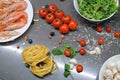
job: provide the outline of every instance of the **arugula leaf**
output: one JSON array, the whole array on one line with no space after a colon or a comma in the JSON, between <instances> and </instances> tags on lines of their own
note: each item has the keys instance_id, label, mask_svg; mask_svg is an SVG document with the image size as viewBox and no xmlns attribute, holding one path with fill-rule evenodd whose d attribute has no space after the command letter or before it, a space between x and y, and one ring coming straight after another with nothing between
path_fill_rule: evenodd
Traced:
<instances>
[{"instance_id":1,"label":"arugula leaf","mask_svg":"<svg viewBox=\"0 0 120 80\"><path fill-rule=\"evenodd\" d=\"M60 49L56 48L52 50L52 54L55 55L61 55L62 53Z\"/></svg>"}]
</instances>

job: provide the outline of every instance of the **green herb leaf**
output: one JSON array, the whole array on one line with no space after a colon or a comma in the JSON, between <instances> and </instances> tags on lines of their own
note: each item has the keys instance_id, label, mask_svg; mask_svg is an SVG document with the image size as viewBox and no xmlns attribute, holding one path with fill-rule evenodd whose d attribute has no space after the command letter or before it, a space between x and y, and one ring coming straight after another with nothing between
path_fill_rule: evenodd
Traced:
<instances>
[{"instance_id":1,"label":"green herb leaf","mask_svg":"<svg viewBox=\"0 0 120 80\"><path fill-rule=\"evenodd\" d=\"M71 48L70 51L71 49L71 54L70 58L74 58L76 54L76 51Z\"/></svg>"},{"instance_id":2,"label":"green herb leaf","mask_svg":"<svg viewBox=\"0 0 120 80\"><path fill-rule=\"evenodd\" d=\"M65 71L64 73L64 77L66 77L66 78L70 75L70 71Z\"/></svg>"},{"instance_id":3,"label":"green herb leaf","mask_svg":"<svg viewBox=\"0 0 120 80\"><path fill-rule=\"evenodd\" d=\"M63 43L63 47L66 48L70 48L70 45L67 43Z\"/></svg>"},{"instance_id":4,"label":"green herb leaf","mask_svg":"<svg viewBox=\"0 0 120 80\"><path fill-rule=\"evenodd\" d=\"M64 67L65 71L69 71L70 69L70 65L69 64L65 64L65 69Z\"/></svg>"},{"instance_id":5,"label":"green herb leaf","mask_svg":"<svg viewBox=\"0 0 120 80\"><path fill-rule=\"evenodd\" d=\"M52 50L52 54L55 55L61 55L62 53L60 49L56 48Z\"/></svg>"}]
</instances>

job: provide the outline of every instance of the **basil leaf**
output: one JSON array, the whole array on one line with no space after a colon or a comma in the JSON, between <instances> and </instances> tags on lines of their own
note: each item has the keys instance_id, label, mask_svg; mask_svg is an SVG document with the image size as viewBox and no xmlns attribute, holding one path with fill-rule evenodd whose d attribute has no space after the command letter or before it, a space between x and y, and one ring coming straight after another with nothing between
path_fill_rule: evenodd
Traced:
<instances>
[{"instance_id":1,"label":"basil leaf","mask_svg":"<svg viewBox=\"0 0 120 80\"><path fill-rule=\"evenodd\" d=\"M76 54L76 51L71 48L70 51L71 49L71 54L70 58L74 58Z\"/></svg>"},{"instance_id":2,"label":"basil leaf","mask_svg":"<svg viewBox=\"0 0 120 80\"><path fill-rule=\"evenodd\" d=\"M65 71L69 71L70 69L70 65L66 64L65 65L65 69L64 67Z\"/></svg>"},{"instance_id":3,"label":"basil leaf","mask_svg":"<svg viewBox=\"0 0 120 80\"><path fill-rule=\"evenodd\" d=\"M66 48L70 48L70 45L67 43L63 43L63 47Z\"/></svg>"},{"instance_id":4,"label":"basil leaf","mask_svg":"<svg viewBox=\"0 0 120 80\"><path fill-rule=\"evenodd\" d=\"M66 77L66 78L70 75L70 71L65 71L64 73L64 77Z\"/></svg>"},{"instance_id":5,"label":"basil leaf","mask_svg":"<svg viewBox=\"0 0 120 80\"><path fill-rule=\"evenodd\" d=\"M60 49L56 48L52 50L52 54L55 55L61 55L62 53Z\"/></svg>"}]
</instances>

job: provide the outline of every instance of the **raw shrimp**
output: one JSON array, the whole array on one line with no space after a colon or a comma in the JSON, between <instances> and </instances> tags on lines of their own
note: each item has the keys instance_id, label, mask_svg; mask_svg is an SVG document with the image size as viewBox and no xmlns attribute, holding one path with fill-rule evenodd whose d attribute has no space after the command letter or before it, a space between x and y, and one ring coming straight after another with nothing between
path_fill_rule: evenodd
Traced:
<instances>
[{"instance_id":1,"label":"raw shrimp","mask_svg":"<svg viewBox=\"0 0 120 80\"><path fill-rule=\"evenodd\" d=\"M10 11L8 12L17 11L21 11L26 9L27 8L27 4L26 1L19 1L21 2L16 2L11 5L3 10L5 11L4 12Z\"/></svg>"},{"instance_id":2,"label":"raw shrimp","mask_svg":"<svg viewBox=\"0 0 120 80\"><path fill-rule=\"evenodd\" d=\"M23 19L25 24L27 23L27 19L28 19L27 13L22 11L17 11L19 12L14 12L12 13L8 16L1 22L0 23L5 24L10 24L15 22L21 19Z\"/></svg>"},{"instance_id":3,"label":"raw shrimp","mask_svg":"<svg viewBox=\"0 0 120 80\"><path fill-rule=\"evenodd\" d=\"M15 36L19 35L19 32L15 31L3 31L5 32L0 32L0 40L12 38L10 37Z\"/></svg>"}]
</instances>

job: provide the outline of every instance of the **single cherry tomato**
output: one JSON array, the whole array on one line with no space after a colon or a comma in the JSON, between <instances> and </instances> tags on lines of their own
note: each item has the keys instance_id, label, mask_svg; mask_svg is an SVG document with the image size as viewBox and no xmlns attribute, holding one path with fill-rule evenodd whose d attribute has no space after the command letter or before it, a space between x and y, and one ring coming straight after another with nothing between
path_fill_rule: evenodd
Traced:
<instances>
[{"instance_id":1,"label":"single cherry tomato","mask_svg":"<svg viewBox=\"0 0 120 80\"><path fill-rule=\"evenodd\" d=\"M66 24L64 24L60 26L59 31L64 34L68 33L69 31L68 25Z\"/></svg>"},{"instance_id":2,"label":"single cherry tomato","mask_svg":"<svg viewBox=\"0 0 120 80\"><path fill-rule=\"evenodd\" d=\"M106 32L109 33L110 33L112 29L110 29L112 28L108 26L107 28L106 26Z\"/></svg>"},{"instance_id":3,"label":"single cherry tomato","mask_svg":"<svg viewBox=\"0 0 120 80\"><path fill-rule=\"evenodd\" d=\"M98 41L99 46L100 45L104 44L104 39L103 38L99 38Z\"/></svg>"},{"instance_id":4,"label":"single cherry tomato","mask_svg":"<svg viewBox=\"0 0 120 80\"><path fill-rule=\"evenodd\" d=\"M68 49L67 48L64 52L64 54L66 57L70 57L71 53L72 52Z\"/></svg>"},{"instance_id":5,"label":"single cherry tomato","mask_svg":"<svg viewBox=\"0 0 120 80\"><path fill-rule=\"evenodd\" d=\"M52 23L55 18L55 15L51 13L48 13L45 18L45 19L48 23Z\"/></svg>"},{"instance_id":6,"label":"single cherry tomato","mask_svg":"<svg viewBox=\"0 0 120 80\"><path fill-rule=\"evenodd\" d=\"M62 21L67 24L71 21L71 16L69 15L65 15L62 17Z\"/></svg>"},{"instance_id":7,"label":"single cherry tomato","mask_svg":"<svg viewBox=\"0 0 120 80\"><path fill-rule=\"evenodd\" d=\"M68 25L70 30L74 30L73 31L77 29L78 23L76 20L71 20Z\"/></svg>"},{"instance_id":8,"label":"single cherry tomato","mask_svg":"<svg viewBox=\"0 0 120 80\"><path fill-rule=\"evenodd\" d=\"M102 32L102 26L97 26L96 29L97 32Z\"/></svg>"},{"instance_id":9,"label":"single cherry tomato","mask_svg":"<svg viewBox=\"0 0 120 80\"><path fill-rule=\"evenodd\" d=\"M48 10L53 13L55 13L57 10L57 5L52 3L52 5L51 3L48 7Z\"/></svg>"},{"instance_id":10,"label":"single cherry tomato","mask_svg":"<svg viewBox=\"0 0 120 80\"><path fill-rule=\"evenodd\" d=\"M83 55L86 53L86 50L83 48L81 48L79 52L82 56Z\"/></svg>"},{"instance_id":11,"label":"single cherry tomato","mask_svg":"<svg viewBox=\"0 0 120 80\"><path fill-rule=\"evenodd\" d=\"M48 14L48 10L45 8L40 8L39 11L39 16L43 18L46 18L44 17Z\"/></svg>"},{"instance_id":12,"label":"single cherry tomato","mask_svg":"<svg viewBox=\"0 0 120 80\"><path fill-rule=\"evenodd\" d=\"M118 37L116 38L120 37L120 32L116 31L114 33L114 37Z\"/></svg>"},{"instance_id":13,"label":"single cherry tomato","mask_svg":"<svg viewBox=\"0 0 120 80\"><path fill-rule=\"evenodd\" d=\"M81 46L81 47L85 47L86 45L86 41L84 40L80 40L79 43Z\"/></svg>"},{"instance_id":14,"label":"single cherry tomato","mask_svg":"<svg viewBox=\"0 0 120 80\"><path fill-rule=\"evenodd\" d=\"M57 10L55 13L56 17L61 18L64 16L64 11L60 10Z\"/></svg>"},{"instance_id":15,"label":"single cherry tomato","mask_svg":"<svg viewBox=\"0 0 120 80\"><path fill-rule=\"evenodd\" d=\"M79 73L83 71L83 66L81 64L77 64L76 69L77 72Z\"/></svg>"},{"instance_id":16,"label":"single cherry tomato","mask_svg":"<svg viewBox=\"0 0 120 80\"><path fill-rule=\"evenodd\" d=\"M58 18L54 19L54 21L52 23L52 25L53 27L58 29L61 25L62 24L62 20Z\"/></svg>"}]
</instances>

